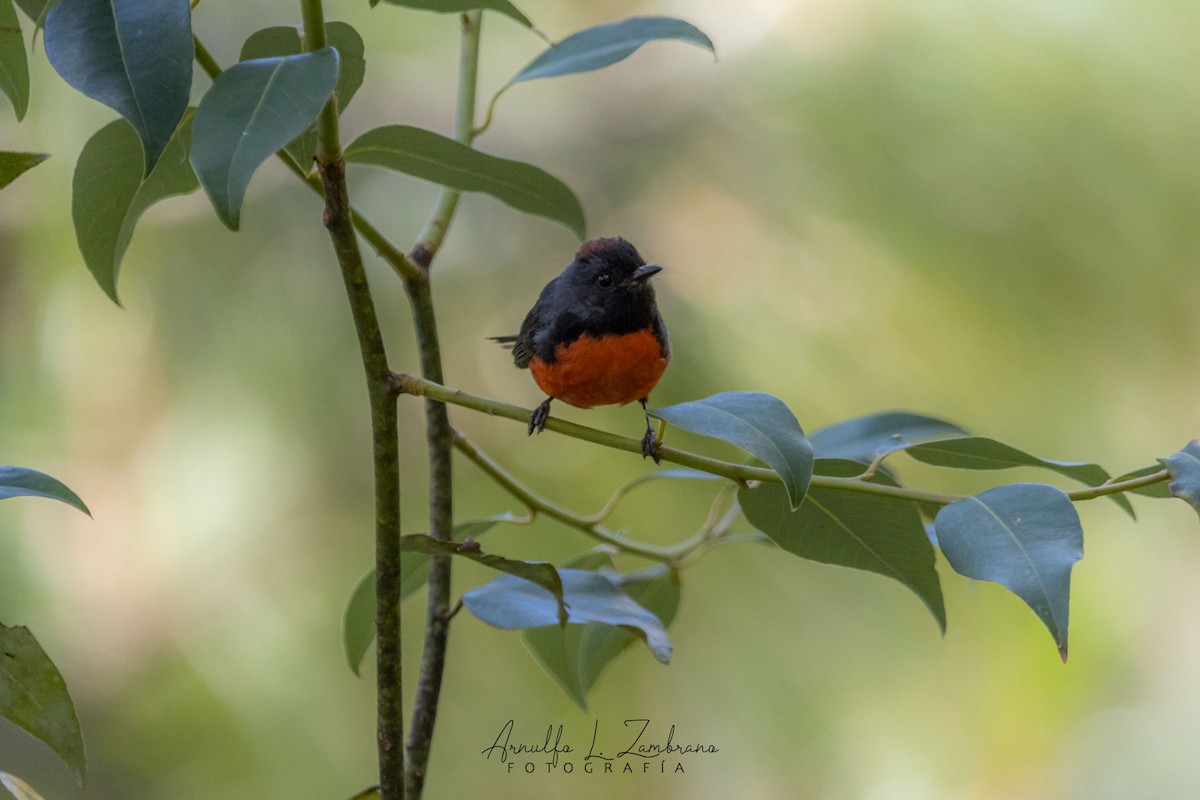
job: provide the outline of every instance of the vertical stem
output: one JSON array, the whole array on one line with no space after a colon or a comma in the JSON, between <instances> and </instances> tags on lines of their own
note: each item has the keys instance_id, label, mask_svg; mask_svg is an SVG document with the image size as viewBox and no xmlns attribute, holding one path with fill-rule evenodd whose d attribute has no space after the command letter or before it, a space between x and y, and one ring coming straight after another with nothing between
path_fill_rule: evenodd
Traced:
<instances>
[{"instance_id":1,"label":"vertical stem","mask_svg":"<svg viewBox=\"0 0 1200 800\"><path fill-rule=\"evenodd\" d=\"M405 797L401 660L400 511L399 462L397 406L383 338L354 228L339 137L337 95L332 96L318 119L319 146L317 158L325 201L324 224L328 230L341 271L356 330L368 388L372 426L375 491L377 603L377 736L381 800L401 800ZM326 45L322 0L302 0L306 52L316 50Z\"/></svg>"},{"instance_id":2,"label":"vertical stem","mask_svg":"<svg viewBox=\"0 0 1200 800\"><path fill-rule=\"evenodd\" d=\"M431 557L424 647L407 748L405 785L409 800L418 800L423 791L442 684L448 640L450 612L450 558ZM429 267L444 239L457 204L458 193L442 189L429 222L409 256L419 269L417 275L405 277L405 286L412 306L423 375L429 380L440 381L443 370L430 282ZM445 404L427 399L426 405L430 479L430 537L449 541L452 531L452 449L453 435ZM470 144L474 118L481 10L462 14L462 38L455 132L457 141Z\"/></svg>"}]
</instances>

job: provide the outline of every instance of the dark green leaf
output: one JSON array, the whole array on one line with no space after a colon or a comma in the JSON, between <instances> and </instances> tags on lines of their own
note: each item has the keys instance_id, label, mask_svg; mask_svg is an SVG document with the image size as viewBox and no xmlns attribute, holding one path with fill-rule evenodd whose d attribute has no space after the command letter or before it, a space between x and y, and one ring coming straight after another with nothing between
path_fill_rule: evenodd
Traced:
<instances>
[{"instance_id":1,"label":"dark green leaf","mask_svg":"<svg viewBox=\"0 0 1200 800\"><path fill-rule=\"evenodd\" d=\"M10 627L0 624L0 715L48 745L63 761L81 783L86 770L86 757L77 715L63 678L30 632L24 627Z\"/></svg>"},{"instance_id":2,"label":"dark green leaf","mask_svg":"<svg viewBox=\"0 0 1200 800\"><path fill-rule=\"evenodd\" d=\"M188 160L193 113L189 109L150 175L143 180L141 150L135 131L126 121L118 119L98 131L84 146L76 166L72 190L72 215L78 244L87 266L100 286L113 301L119 304L117 283L121 261L140 217L150 206L167 197L190 193L197 188L198 182Z\"/></svg>"},{"instance_id":3,"label":"dark green leaf","mask_svg":"<svg viewBox=\"0 0 1200 800\"><path fill-rule=\"evenodd\" d=\"M908 455L919 461L937 466L973 470L999 470L1020 467L1038 467L1051 470L1089 486L1097 486L1108 481L1111 475L1095 463L1069 462L1042 459L990 438L971 436L959 437L911 446L905 450ZM1113 494L1110 498L1132 516L1134 512L1128 499L1122 494Z\"/></svg>"},{"instance_id":4,"label":"dark green leaf","mask_svg":"<svg viewBox=\"0 0 1200 800\"><path fill-rule=\"evenodd\" d=\"M375 639L376 595L375 572L373 568L357 584L348 601L343 617L343 639L344 651L352 671L359 676L362 661L368 648ZM401 600L405 599L427 583L429 573L428 556L423 552L410 551L401 553ZM500 522L511 521L511 516L507 514L461 523L454 528L453 541L460 542L468 538L480 538Z\"/></svg>"},{"instance_id":5,"label":"dark green leaf","mask_svg":"<svg viewBox=\"0 0 1200 800\"><path fill-rule=\"evenodd\" d=\"M386 0L390 4L409 8L446 13L452 13L477 9L491 9L507 15L527 27L532 27L532 22L508 0ZM376 5L379 0L372 0L371 5Z\"/></svg>"},{"instance_id":6,"label":"dark green leaf","mask_svg":"<svg viewBox=\"0 0 1200 800\"><path fill-rule=\"evenodd\" d=\"M304 131L316 118L335 88L339 67L339 55L333 47L325 47L320 50L299 55L239 62L218 76L200 103L195 116L191 161L222 222L237 231L245 192L256 169L264 160Z\"/></svg>"},{"instance_id":7,"label":"dark green leaf","mask_svg":"<svg viewBox=\"0 0 1200 800\"><path fill-rule=\"evenodd\" d=\"M0 152L0 189L4 188L25 172L49 158L49 154L14 152Z\"/></svg>"},{"instance_id":8,"label":"dark green leaf","mask_svg":"<svg viewBox=\"0 0 1200 800\"><path fill-rule=\"evenodd\" d=\"M1200 513L1200 442L1193 440L1179 452L1166 458L1158 459L1161 464L1166 467L1172 478L1168 488L1171 495L1184 500Z\"/></svg>"},{"instance_id":9,"label":"dark green leaf","mask_svg":"<svg viewBox=\"0 0 1200 800\"><path fill-rule=\"evenodd\" d=\"M597 70L623 60L650 41L669 39L681 40L708 50L715 55L715 49L709 37L693 25L682 20L668 17L634 17L617 22L592 27L572 35L543 52L509 81L509 85L525 81Z\"/></svg>"},{"instance_id":10,"label":"dark green leaf","mask_svg":"<svg viewBox=\"0 0 1200 800\"><path fill-rule=\"evenodd\" d=\"M0 785L2 785L18 800L43 800L45 799L23 780L6 772L0 771Z\"/></svg>"},{"instance_id":11,"label":"dark green leaf","mask_svg":"<svg viewBox=\"0 0 1200 800\"><path fill-rule=\"evenodd\" d=\"M51 64L67 82L82 93L116 110L133 125L145 151L143 174L149 174L173 134L188 105L192 77L193 49L189 0L62 0L47 14L44 47Z\"/></svg>"},{"instance_id":12,"label":"dark green leaf","mask_svg":"<svg viewBox=\"0 0 1200 800\"><path fill-rule=\"evenodd\" d=\"M793 509L799 507L804 498L813 470L813 450L795 417L782 401L768 394L756 392L726 392L698 400L648 411L650 415L682 429L728 442L760 459L780 475Z\"/></svg>"},{"instance_id":13,"label":"dark green leaf","mask_svg":"<svg viewBox=\"0 0 1200 800\"><path fill-rule=\"evenodd\" d=\"M891 411L850 419L824 427L811 435L810 440L817 457L847 459L869 463L881 455L906 448L921 441L969 435L966 431L946 421L906 412Z\"/></svg>"},{"instance_id":14,"label":"dark green leaf","mask_svg":"<svg viewBox=\"0 0 1200 800\"><path fill-rule=\"evenodd\" d=\"M922 524L917 506L914 502L819 487L812 488L800 508L792 511L781 487L764 483L751 490L739 489L739 503L748 521L787 551L806 559L873 572L895 579L913 591L927 606L944 632L946 619L940 584L934 565L934 551ZM819 474L853 478L862 472L861 464L853 461L820 459L817 463ZM896 485L888 476L876 474L875 482Z\"/></svg>"},{"instance_id":15,"label":"dark green leaf","mask_svg":"<svg viewBox=\"0 0 1200 800\"><path fill-rule=\"evenodd\" d=\"M572 191L558 179L532 165L488 155L453 140L429 131L404 125L392 125L370 130L346 148L346 161L381 166L464 192L484 192L521 211L560 222L582 238L587 234L582 207Z\"/></svg>"},{"instance_id":16,"label":"dark green leaf","mask_svg":"<svg viewBox=\"0 0 1200 800\"><path fill-rule=\"evenodd\" d=\"M27 111L29 99L29 77L26 50L18 18L10 0L0 0L0 89L9 99L13 106L17 119L22 121Z\"/></svg>"},{"instance_id":17,"label":"dark green leaf","mask_svg":"<svg viewBox=\"0 0 1200 800\"><path fill-rule=\"evenodd\" d=\"M31 469L11 466L0 466L0 500L17 496L31 496L55 499L72 506L90 516L90 512L81 499L65 485L53 477Z\"/></svg>"},{"instance_id":18,"label":"dark green leaf","mask_svg":"<svg viewBox=\"0 0 1200 800\"><path fill-rule=\"evenodd\" d=\"M1048 628L1065 662L1067 656L1070 578L1071 568L1083 555L1082 530L1078 516L1068 497L1057 488L1042 484L1021 483L1002 486L945 506L936 517L935 526L940 548L953 568L967 577L1000 583L1025 601Z\"/></svg>"},{"instance_id":19,"label":"dark green leaf","mask_svg":"<svg viewBox=\"0 0 1200 800\"><path fill-rule=\"evenodd\" d=\"M526 645L542 666L579 707L586 711L586 696L606 666L637 639L636 635L624 628L598 623L589 623L585 625L551 626L527 629L523 635ZM680 597L680 587L677 574L666 565L658 565L638 573L621 575L611 572L611 560L604 556L607 567L601 573L612 581L633 600L657 616L665 628L670 626L677 610ZM604 564L591 563L590 570L600 569ZM573 566L583 566L577 561Z\"/></svg>"},{"instance_id":20,"label":"dark green leaf","mask_svg":"<svg viewBox=\"0 0 1200 800\"><path fill-rule=\"evenodd\" d=\"M339 50L340 68L335 90L337 95L339 112L344 111L362 84L366 69L364 44L357 31L349 23L334 21L326 24L327 43ZM243 45L239 60L244 61L268 57L296 55L303 52L302 30L293 26L280 26L263 29L252 34ZM312 167L318 145L316 128L313 124L285 148L306 171Z\"/></svg>"},{"instance_id":21,"label":"dark green leaf","mask_svg":"<svg viewBox=\"0 0 1200 800\"><path fill-rule=\"evenodd\" d=\"M655 615L636 603L610 580L594 572L574 569L563 569L558 572L563 584L563 595L568 611L567 624L582 624L594 622L628 627L644 640L657 660L668 664L673 650L663 625ZM503 629L525 629L559 624L557 604L552 594L542 587L511 575L501 576L464 594L463 602L474 615L491 626Z\"/></svg>"}]
</instances>

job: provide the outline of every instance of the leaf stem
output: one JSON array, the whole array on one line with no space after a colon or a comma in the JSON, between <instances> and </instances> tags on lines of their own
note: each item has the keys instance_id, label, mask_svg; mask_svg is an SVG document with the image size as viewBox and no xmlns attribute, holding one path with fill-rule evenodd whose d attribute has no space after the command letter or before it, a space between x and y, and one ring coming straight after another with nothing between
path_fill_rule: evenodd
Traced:
<instances>
[{"instance_id":1,"label":"leaf stem","mask_svg":"<svg viewBox=\"0 0 1200 800\"><path fill-rule=\"evenodd\" d=\"M474 120L476 107L478 64L482 11L478 9L461 14L462 36L459 64L459 78L454 129L454 140L465 145L471 145L475 135ZM461 193L442 186L429 220L419 236L411 254L412 260L426 267L440 249L456 210Z\"/></svg>"},{"instance_id":2,"label":"leaf stem","mask_svg":"<svg viewBox=\"0 0 1200 800\"><path fill-rule=\"evenodd\" d=\"M324 220L340 267L355 326L368 389L372 429L376 529L377 737L381 800L404 800L403 698L401 663L400 509L398 413L384 342L354 227L338 131L337 97L333 96L322 111L318 132L319 187L325 200ZM326 46L322 0L301 0L305 30L304 47L309 52ZM197 59L203 49L197 41ZM210 55L206 60L215 67Z\"/></svg>"}]
</instances>

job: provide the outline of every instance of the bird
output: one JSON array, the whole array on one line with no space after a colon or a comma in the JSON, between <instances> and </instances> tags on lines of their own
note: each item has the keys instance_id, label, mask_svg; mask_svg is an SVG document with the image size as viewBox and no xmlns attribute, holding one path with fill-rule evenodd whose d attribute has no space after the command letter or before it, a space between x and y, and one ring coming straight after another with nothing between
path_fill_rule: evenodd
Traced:
<instances>
[{"instance_id":1,"label":"bird","mask_svg":"<svg viewBox=\"0 0 1200 800\"><path fill-rule=\"evenodd\" d=\"M641 444L642 455L660 462L660 451L647 409L648 397L663 375L672 355L666 326L659 311L651 278L663 269L659 264L647 264L634 246L621 237L603 237L585 242L565 270L546 284L515 335L488 337L511 348L516 367L529 370L538 387L548 396L530 416L528 434L543 431L553 399L581 409L640 401L647 424Z\"/></svg>"}]
</instances>

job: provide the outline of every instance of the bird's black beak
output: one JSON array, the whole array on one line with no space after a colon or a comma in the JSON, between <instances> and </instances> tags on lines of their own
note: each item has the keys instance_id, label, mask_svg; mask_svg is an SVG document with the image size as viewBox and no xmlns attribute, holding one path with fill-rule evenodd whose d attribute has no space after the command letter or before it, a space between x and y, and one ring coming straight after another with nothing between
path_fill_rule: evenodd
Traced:
<instances>
[{"instance_id":1,"label":"bird's black beak","mask_svg":"<svg viewBox=\"0 0 1200 800\"><path fill-rule=\"evenodd\" d=\"M664 267L654 264L640 266L633 274L631 279L636 282L641 282L646 280L661 271Z\"/></svg>"}]
</instances>

